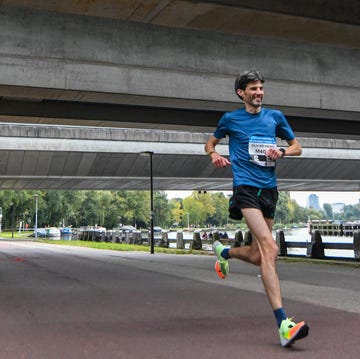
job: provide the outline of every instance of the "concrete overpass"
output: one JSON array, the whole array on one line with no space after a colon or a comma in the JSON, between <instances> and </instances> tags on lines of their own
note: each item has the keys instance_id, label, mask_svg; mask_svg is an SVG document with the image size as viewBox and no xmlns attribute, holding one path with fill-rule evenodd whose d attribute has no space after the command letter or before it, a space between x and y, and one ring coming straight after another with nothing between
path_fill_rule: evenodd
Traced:
<instances>
[{"instance_id":1,"label":"concrete overpass","mask_svg":"<svg viewBox=\"0 0 360 359\"><path fill-rule=\"evenodd\" d=\"M293 7L286 1L240 1L116 1L19 1L2 0L0 8L0 120L6 123L26 123L44 126L1 127L1 188L147 188L146 159L138 159L138 149L147 146L151 149L159 147L155 170L158 189L229 189L229 173L215 173L202 153L202 145L224 111L236 108L239 103L232 90L234 75L244 68L257 67L267 77L265 105L282 109L305 146L303 159L285 159L279 166L280 188L295 190L359 190L360 91L358 66L360 59L359 2L354 0L337 3L306 0ZM87 147L91 140L98 151L82 150L73 143ZM113 148L101 147L109 140L103 133L111 133ZM130 152L123 147L130 136L133 146ZM50 143L63 143L59 148L50 147ZM49 125L65 126L54 131ZM197 139L186 142L184 138Z\"/></svg>"},{"instance_id":2,"label":"concrete overpass","mask_svg":"<svg viewBox=\"0 0 360 359\"><path fill-rule=\"evenodd\" d=\"M66 189L149 189L149 159L138 154L143 151L153 151L154 188L158 190L228 190L232 188L231 169L215 169L203 151L208 135L203 133L179 131L84 127L46 126L0 124L1 139L0 144L0 188L25 189L45 188ZM338 139L300 138L304 148L302 157L286 157L278 162L279 186L280 190L329 190L333 189L359 191L360 141ZM218 148L221 153L228 155L228 146L224 143Z\"/></svg>"}]
</instances>

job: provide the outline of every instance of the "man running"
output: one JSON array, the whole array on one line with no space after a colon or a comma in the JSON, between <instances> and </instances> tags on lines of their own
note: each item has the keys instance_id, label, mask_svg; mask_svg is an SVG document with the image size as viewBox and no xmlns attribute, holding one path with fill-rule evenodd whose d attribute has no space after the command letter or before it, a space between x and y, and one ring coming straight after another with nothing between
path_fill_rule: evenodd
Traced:
<instances>
[{"instance_id":1,"label":"man running","mask_svg":"<svg viewBox=\"0 0 360 359\"><path fill-rule=\"evenodd\" d=\"M274 313L278 325L281 345L285 347L291 346L294 342L307 336L309 329L308 325L303 321L296 323L287 317L282 305L280 285L276 267L278 252L278 247L272 235L275 211L278 198L277 183L275 172L276 161L285 156L299 156L302 151L301 147L286 119L280 111L262 107L264 92L263 84L266 79L256 70L242 72L235 80L235 92L244 103L245 107L231 112L225 113L219 122L216 130L205 145L205 151L211 158L213 165L218 168L231 165L233 176L233 196L231 200L230 211L232 216L240 220L243 216L254 238L250 246L227 248L218 241L214 241L213 248L217 258L215 268L220 278L225 278L229 272L229 266L228 259L235 258L260 266L261 277L269 301ZM220 140L228 135L229 143L230 161L218 153L215 149ZM279 149L276 144L276 136L287 141L288 147Z\"/></svg>"}]
</instances>

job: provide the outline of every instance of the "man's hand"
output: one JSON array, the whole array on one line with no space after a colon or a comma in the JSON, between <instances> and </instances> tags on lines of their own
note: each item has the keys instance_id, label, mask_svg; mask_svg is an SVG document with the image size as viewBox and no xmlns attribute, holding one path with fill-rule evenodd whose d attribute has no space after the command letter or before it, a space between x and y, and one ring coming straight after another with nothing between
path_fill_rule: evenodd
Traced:
<instances>
[{"instance_id":1,"label":"man's hand","mask_svg":"<svg viewBox=\"0 0 360 359\"><path fill-rule=\"evenodd\" d=\"M284 156L284 153L277 148L270 148L265 152L266 156L270 158L272 160L276 160Z\"/></svg>"},{"instance_id":2,"label":"man's hand","mask_svg":"<svg viewBox=\"0 0 360 359\"><path fill-rule=\"evenodd\" d=\"M209 156L211 156L212 162L213 165L218 168L225 167L232 164L231 163L227 158L226 158L222 156L216 152L214 152Z\"/></svg>"},{"instance_id":3,"label":"man's hand","mask_svg":"<svg viewBox=\"0 0 360 359\"><path fill-rule=\"evenodd\" d=\"M206 154L210 156L212 161L213 165L218 168L225 167L229 165L231 165L230 161L226 158L217 153L215 149L216 146L219 142L221 140L213 136L211 136L205 146L205 150Z\"/></svg>"}]
</instances>

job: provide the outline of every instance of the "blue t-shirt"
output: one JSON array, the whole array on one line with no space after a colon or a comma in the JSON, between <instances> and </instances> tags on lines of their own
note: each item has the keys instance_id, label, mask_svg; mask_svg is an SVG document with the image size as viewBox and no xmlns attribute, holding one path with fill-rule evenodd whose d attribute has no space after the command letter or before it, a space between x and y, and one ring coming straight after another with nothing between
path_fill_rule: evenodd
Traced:
<instances>
[{"instance_id":1,"label":"blue t-shirt","mask_svg":"<svg viewBox=\"0 0 360 359\"><path fill-rule=\"evenodd\" d=\"M229 136L229 144L230 160L232 164L233 180L233 186L248 185L260 188L271 188L276 187L277 183L275 173L275 161L270 160L265 154L266 150L271 147L276 147L276 137L287 140L291 140L296 137L284 116L280 111L271 109L263 108L259 113L255 114L248 113L245 108L225 113L219 122L214 134L216 138L220 139Z\"/></svg>"}]
</instances>

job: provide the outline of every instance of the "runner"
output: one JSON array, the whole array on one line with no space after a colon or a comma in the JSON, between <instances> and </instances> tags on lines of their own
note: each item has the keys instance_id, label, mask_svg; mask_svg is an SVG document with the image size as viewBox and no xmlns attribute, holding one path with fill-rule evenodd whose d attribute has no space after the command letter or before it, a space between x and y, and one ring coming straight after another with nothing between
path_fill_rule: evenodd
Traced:
<instances>
[{"instance_id":1,"label":"runner","mask_svg":"<svg viewBox=\"0 0 360 359\"><path fill-rule=\"evenodd\" d=\"M276 161L286 156L299 156L302 151L301 146L284 116L280 111L262 107L264 92L263 84L266 79L256 70L242 72L235 80L235 92L244 103L245 107L231 112L225 113L219 122L216 130L205 145L205 151L211 158L213 166L219 168L231 165L233 174L233 195L229 205L230 217L240 220L244 217L248 227L254 238L250 246L227 248L218 241L214 241L213 248L217 258L215 268L220 278L226 278L229 272L229 259L234 258L251 263L260 267L261 276L266 293L276 319L279 331L281 345L285 347L290 346L297 340L304 338L308 335L309 327L304 321L297 323L288 318L282 305L280 285L276 267L278 252L278 247L272 235L272 230L276 205L278 197L277 182L275 172ZM221 156L215 149L220 140L227 136L229 137L230 162L226 157ZM286 140L288 148L278 148L276 144L276 137Z\"/></svg>"}]
</instances>

